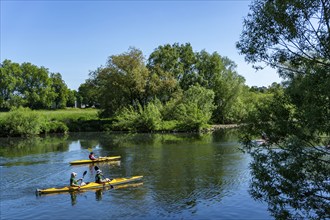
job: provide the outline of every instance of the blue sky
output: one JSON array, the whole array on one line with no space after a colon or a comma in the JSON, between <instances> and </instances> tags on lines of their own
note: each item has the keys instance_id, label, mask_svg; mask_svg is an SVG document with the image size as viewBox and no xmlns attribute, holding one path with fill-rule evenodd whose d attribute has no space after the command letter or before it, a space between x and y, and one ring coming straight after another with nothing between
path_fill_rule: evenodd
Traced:
<instances>
[{"instance_id":1,"label":"blue sky","mask_svg":"<svg viewBox=\"0 0 330 220\"><path fill-rule=\"evenodd\" d=\"M21 1L1 0L1 63L5 58L17 63L29 62L38 66L43 66L55 73L59 72L70 89L77 89L88 77L88 73L105 64L109 56L123 53L128 51L129 47L136 47L142 51L146 58L160 45L177 43L181 44L190 43L196 53L204 49L210 53L217 52L222 56L226 56L237 64L237 72L246 79L246 84L250 86L268 86L273 82L281 82L275 71L269 68L257 72L248 64L244 60L244 56L239 55L235 45L242 30L242 23L249 10L250 0L179 1L110 1L66 1L62 0L54 1Z\"/></svg>"}]
</instances>

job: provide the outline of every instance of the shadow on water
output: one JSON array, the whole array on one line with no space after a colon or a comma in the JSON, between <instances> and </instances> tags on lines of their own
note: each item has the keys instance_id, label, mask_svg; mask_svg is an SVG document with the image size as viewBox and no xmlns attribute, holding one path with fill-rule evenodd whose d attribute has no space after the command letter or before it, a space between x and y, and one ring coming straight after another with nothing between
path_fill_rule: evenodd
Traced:
<instances>
[{"instance_id":1,"label":"shadow on water","mask_svg":"<svg viewBox=\"0 0 330 220\"><path fill-rule=\"evenodd\" d=\"M329 166L330 152L325 149L321 149L305 147L291 143L297 153L293 153L287 146L275 149L274 147L267 148L254 145L249 151L253 159L250 165L253 181L251 181L249 192L254 199L267 203L269 212L277 219L330 219L330 164Z\"/></svg>"}]
</instances>

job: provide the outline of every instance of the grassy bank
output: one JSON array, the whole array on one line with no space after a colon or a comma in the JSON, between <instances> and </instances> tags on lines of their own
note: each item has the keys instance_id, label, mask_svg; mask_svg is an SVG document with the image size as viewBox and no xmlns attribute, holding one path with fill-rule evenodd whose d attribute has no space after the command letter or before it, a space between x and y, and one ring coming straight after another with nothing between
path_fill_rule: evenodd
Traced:
<instances>
[{"instance_id":1,"label":"grassy bank","mask_svg":"<svg viewBox=\"0 0 330 220\"><path fill-rule=\"evenodd\" d=\"M46 117L49 120L56 120L60 121L71 120L97 120L98 118L98 111L99 110L90 108L86 109L72 108L67 108L69 109L53 110L35 110L35 111L38 115ZM0 112L0 122L6 117L9 115L9 112Z\"/></svg>"},{"instance_id":2,"label":"grassy bank","mask_svg":"<svg viewBox=\"0 0 330 220\"><path fill-rule=\"evenodd\" d=\"M35 111L39 114L45 117L49 120L56 120L60 121L73 120L98 120L98 111L99 110L90 108L86 109L72 108L68 109L56 110L41 110Z\"/></svg>"},{"instance_id":3,"label":"grassy bank","mask_svg":"<svg viewBox=\"0 0 330 220\"><path fill-rule=\"evenodd\" d=\"M24 108L20 108L9 112L0 112L0 136L26 136L37 135L45 133L61 133L83 131L104 131L108 127L110 127L105 124L110 123L109 120L100 120L98 117L98 110L94 109L75 109L53 110L32 110Z\"/></svg>"},{"instance_id":4,"label":"grassy bank","mask_svg":"<svg viewBox=\"0 0 330 220\"><path fill-rule=\"evenodd\" d=\"M116 126L115 127L112 119L100 119L98 116L98 109L76 109L50 110L31 110L27 108L20 108L7 112L0 112L0 136L4 137L13 136L30 136L42 134L53 133L81 132L118 131L132 131L131 127L126 128L126 123L120 127ZM185 128L180 128L177 121L161 121L157 129L151 130L148 132L179 132L192 131ZM203 132L211 132L220 128L234 127L237 125L213 125L215 126L210 126L206 129L200 130ZM147 132L149 131L143 130L143 123L139 128L132 132ZM117 125L126 120L120 120L116 120ZM135 124L141 123L140 117L138 122L128 121ZM150 120L146 121L150 123Z\"/></svg>"}]
</instances>

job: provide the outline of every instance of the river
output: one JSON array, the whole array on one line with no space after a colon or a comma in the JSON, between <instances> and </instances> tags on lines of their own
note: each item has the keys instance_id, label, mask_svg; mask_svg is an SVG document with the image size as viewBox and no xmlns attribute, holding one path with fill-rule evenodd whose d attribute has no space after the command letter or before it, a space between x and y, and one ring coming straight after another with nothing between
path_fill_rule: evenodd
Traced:
<instances>
[{"instance_id":1,"label":"river","mask_svg":"<svg viewBox=\"0 0 330 220\"><path fill-rule=\"evenodd\" d=\"M1 174L1 219L273 219L267 210L267 205L252 199L248 192L251 178L249 170L250 156L241 151L235 130L220 130L210 134L117 134L95 133L74 133L67 135L50 136L41 138L19 139L0 139ZM93 181L95 173L92 165L84 165L72 166L68 163L74 160L87 159L91 149L96 155L107 156L121 156L120 162L114 163L98 163L97 166L102 169L105 176L111 178L143 175L143 179L138 182L111 189L94 190L76 193L67 193L44 195L36 195L34 190L68 185L71 171L78 173L78 179L87 170L84 181Z\"/></svg>"}]
</instances>

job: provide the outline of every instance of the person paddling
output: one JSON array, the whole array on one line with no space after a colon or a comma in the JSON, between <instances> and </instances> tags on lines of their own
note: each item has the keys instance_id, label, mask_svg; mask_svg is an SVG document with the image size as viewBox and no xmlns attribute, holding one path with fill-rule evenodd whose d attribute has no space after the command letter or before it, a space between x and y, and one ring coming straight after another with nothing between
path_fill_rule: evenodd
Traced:
<instances>
[{"instance_id":1,"label":"person paddling","mask_svg":"<svg viewBox=\"0 0 330 220\"><path fill-rule=\"evenodd\" d=\"M89 159L92 160L96 160L97 159L92 151L89 155Z\"/></svg>"},{"instance_id":2,"label":"person paddling","mask_svg":"<svg viewBox=\"0 0 330 220\"><path fill-rule=\"evenodd\" d=\"M95 181L97 183L103 183L111 181L109 178L107 178L103 179L104 175L103 177L102 172L99 168L96 172Z\"/></svg>"},{"instance_id":3,"label":"person paddling","mask_svg":"<svg viewBox=\"0 0 330 220\"><path fill-rule=\"evenodd\" d=\"M77 173L73 172L71 174L70 182L70 186L74 186L79 187L82 185L86 185L84 184L86 183L82 182L83 178L81 178L77 180L76 179ZM79 183L77 182L81 181L81 182L80 186Z\"/></svg>"}]
</instances>

